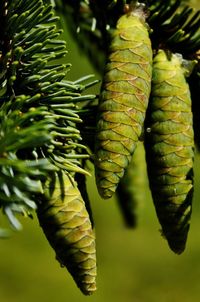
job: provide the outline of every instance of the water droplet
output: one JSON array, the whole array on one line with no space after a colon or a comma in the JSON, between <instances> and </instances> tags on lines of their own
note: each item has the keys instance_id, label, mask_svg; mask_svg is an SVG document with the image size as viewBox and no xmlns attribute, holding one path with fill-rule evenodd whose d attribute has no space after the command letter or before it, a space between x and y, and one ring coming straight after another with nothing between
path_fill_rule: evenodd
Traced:
<instances>
[{"instance_id":1,"label":"water droplet","mask_svg":"<svg viewBox=\"0 0 200 302\"><path fill-rule=\"evenodd\" d=\"M55 256L56 259L59 263L61 268L64 268L65 267L64 263L63 263L58 255Z\"/></svg>"},{"instance_id":2,"label":"water droplet","mask_svg":"<svg viewBox=\"0 0 200 302\"><path fill-rule=\"evenodd\" d=\"M149 126L146 130L147 133L150 133L151 132L151 128Z\"/></svg>"}]
</instances>

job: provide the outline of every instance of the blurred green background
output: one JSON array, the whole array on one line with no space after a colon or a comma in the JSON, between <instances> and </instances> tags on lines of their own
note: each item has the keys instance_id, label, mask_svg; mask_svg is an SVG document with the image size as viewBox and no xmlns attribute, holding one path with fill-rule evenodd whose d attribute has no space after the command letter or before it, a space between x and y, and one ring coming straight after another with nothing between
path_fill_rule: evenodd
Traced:
<instances>
[{"instance_id":1,"label":"blurred green background","mask_svg":"<svg viewBox=\"0 0 200 302\"><path fill-rule=\"evenodd\" d=\"M33 220L22 218L24 228L22 232L16 233L9 239L0 240L0 302L23 302L27 301L48 302L54 301L59 302L74 302L79 301L104 302L197 302L200 298L200 238L198 234L200 229L200 168L200 155L196 155L195 164L195 192L191 225L185 252L179 256L172 253L169 249L167 243L160 234L160 229L150 195L149 189L145 187L146 197L143 203L138 208L138 227L134 230L125 229L115 198L105 201L98 196L93 176L88 179L88 184L96 228L98 269L97 285L99 290L91 296L87 298L81 294L66 269L60 267L55 258L54 252L49 245L39 225L36 216ZM69 53L65 60L74 64L69 75L70 79L76 79L80 76L94 72L87 59L80 53L71 37L66 33L68 44ZM196 0L196 7L200 5Z\"/></svg>"}]
</instances>

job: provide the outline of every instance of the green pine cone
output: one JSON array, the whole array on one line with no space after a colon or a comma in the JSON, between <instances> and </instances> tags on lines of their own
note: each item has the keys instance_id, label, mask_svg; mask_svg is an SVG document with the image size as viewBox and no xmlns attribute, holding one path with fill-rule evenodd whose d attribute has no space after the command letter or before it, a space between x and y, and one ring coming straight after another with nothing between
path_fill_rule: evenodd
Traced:
<instances>
[{"instance_id":1,"label":"green pine cone","mask_svg":"<svg viewBox=\"0 0 200 302\"><path fill-rule=\"evenodd\" d=\"M131 162L128 167L116 190L118 203L126 226L132 228L136 227L137 223L137 207L144 203L146 197L146 192L145 187L147 187L146 178L147 180L146 173L146 165L144 148L143 143L139 141L136 149L132 158Z\"/></svg>"},{"instance_id":2,"label":"green pine cone","mask_svg":"<svg viewBox=\"0 0 200 302\"><path fill-rule=\"evenodd\" d=\"M39 222L50 244L56 252L56 257L63 267L64 265L71 274L80 290L86 295L92 294L96 289L96 260L95 237L91 224L88 213L86 209L85 204L76 185L71 182L67 175L63 176L64 186L64 191L62 192L57 179L53 193L49 193L49 198L39 206L37 211ZM46 191L52 192L52 184L50 184Z\"/></svg>"},{"instance_id":3,"label":"green pine cone","mask_svg":"<svg viewBox=\"0 0 200 302\"><path fill-rule=\"evenodd\" d=\"M98 110L98 118L96 130L95 153L96 179L97 185L100 195L104 198L110 198L115 191L120 180L123 176L126 168L130 162L133 153L136 147L136 144L141 135L149 97L151 84L152 60L152 55L151 44L141 8L139 8L132 12L127 14L119 18L117 26L112 35L110 49L100 96L100 104Z\"/></svg>"},{"instance_id":4,"label":"green pine cone","mask_svg":"<svg viewBox=\"0 0 200 302\"><path fill-rule=\"evenodd\" d=\"M179 254L184 251L188 233L192 208L193 182L194 137L193 130L193 120L191 108L191 100L189 88L185 78L184 70L180 56L173 54L169 59L164 51L160 50L154 59L151 98L149 106L149 117L147 114L146 149L147 165L151 190L157 215L161 225L163 234L166 238L170 247L175 253Z\"/></svg>"}]
</instances>

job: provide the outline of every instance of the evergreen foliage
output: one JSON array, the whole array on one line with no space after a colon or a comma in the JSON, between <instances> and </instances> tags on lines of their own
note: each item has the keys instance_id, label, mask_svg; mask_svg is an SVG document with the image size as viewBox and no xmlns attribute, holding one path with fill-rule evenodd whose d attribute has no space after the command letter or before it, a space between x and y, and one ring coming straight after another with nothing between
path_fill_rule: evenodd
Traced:
<instances>
[{"instance_id":1,"label":"evergreen foliage","mask_svg":"<svg viewBox=\"0 0 200 302\"><path fill-rule=\"evenodd\" d=\"M58 38L62 31L57 29L56 22L58 18L48 1L36 1L15 0L3 2L1 9L1 24L4 29L0 36L1 54L0 60L1 72L0 93L1 99L0 122L1 127L0 146L1 155L0 162L0 177L1 181L0 194L0 205L14 228L18 230L21 226L15 214L20 213L24 215L30 215L31 210L38 210L40 222L45 231L48 227L47 217L49 212L44 210L53 197L46 198L46 190L50 190L53 195L54 189L59 190L53 182L57 180L51 177L55 173L59 175L62 171L72 177L77 173L90 174L80 166L82 166L82 160L89 157L86 146L81 144L81 136L77 124L82 122L79 116L79 105L82 101L86 102L94 99L95 95L82 95L83 91L93 83L82 84L91 77L87 76L74 82L66 81L66 75L69 69L70 64L60 64L58 60L66 55L66 42ZM81 267L80 274L75 273L81 259L78 257L78 264L71 268L71 262L67 261L66 266L81 289L86 294L90 293L91 286L87 286L87 276L85 277L86 266ZM65 177L64 189L65 209L67 214L65 218L67 220L73 204L68 201L69 196L65 189L69 187L69 178ZM78 216L84 213L88 215L84 202L80 197L82 205L80 209L75 203L74 210ZM79 236L81 225L84 221L80 220L79 225L69 224L75 236ZM94 259L93 268L94 271L96 266L95 257L95 238L92 234ZM76 190L76 196L81 194L72 180L71 191ZM93 232L88 216L87 221L88 232ZM53 245L55 252L59 254L60 246ZM81 247L81 238L77 245L77 252ZM56 223L59 212L55 217L55 228L57 227ZM91 279L95 285L95 273ZM71 236L67 241L70 246ZM1 235L6 234L1 229ZM80 249L79 255L83 254Z\"/></svg>"},{"instance_id":2,"label":"evergreen foliage","mask_svg":"<svg viewBox=\"0 0 200 302\"><path fill-rule=\"evenodd\" d=\"M41 178L43 182L51 169L56 171L60 169L70 172L88 173L81 166L81 159L88 157L86 147L80 144L81 136L76 124L82 122L78 114L77 102L86 101L96 96L90 95L80 95L86 86L79 80L73 83L64 79L69 69L70 64L60 64L55 61L66 55L66 42L58 39L61 31L57 29L55 23L58 19L53 10L51 5L43 3L43 1L15 1L7 1L1 11L2 15L1 21L4 25L5 30L1 37L1 64L2 68L1 87L1 138L2 142L1 153L4 157L4 161L12 159L14 166L19 167L21 162L30 167L29 175L33 175L33 182L35 171L31 172L31 167L38 167L37 183ZM26 190L29 198L33 199L31 186L27 186ZM8 190L3 189L6 199L8 199ZM15 173L10 172L10 177L14 177ZM35 188L35 194L39 190ZM41 182L39 187L41 191ZM44 173L46 169L46 177Z\"/></svg>"}]
</instances>

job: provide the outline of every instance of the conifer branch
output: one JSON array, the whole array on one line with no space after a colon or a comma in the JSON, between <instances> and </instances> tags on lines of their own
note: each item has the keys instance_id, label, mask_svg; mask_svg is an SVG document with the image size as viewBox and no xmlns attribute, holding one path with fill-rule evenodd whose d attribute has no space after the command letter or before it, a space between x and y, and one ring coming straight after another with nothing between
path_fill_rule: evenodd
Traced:
<instances>
[{"instance_id":1,"label":"conifer branch","mask_svg":"<svg viewBox=\"0 0 200 302\"><path fill-rule=\"evenodd\" d=\"M110 33L114 29L118 19L124 12L124 4L132 5L133 1L125 1L121 0L115 1L91 1L77 0L74 5L74 1L67 1L63 0L63 6L65 9L65 19L73 35L82 49L85 51L92 61L95 67L102 73L102 63L105 58L110 40ZM157 1L149 0L144 2L146 5L147 22L150 28L150 35L153 49L163 48L168 49L173 52L177 52L181 54L187 59L193 59L198 57L195 54L200 47L200 35L199 31L200 21L200 11L195 11L188 5L179 0ZM97 47L98 49L99 55L97 59L96 52Z\"/></svg>"},{"instance_id":2,"label":"conifer branch","mask_svg":"<svg viewBox=\"0 0 200 302\"><path fill-rule=\"evenodd\" d=\"M1 191L0 206L15 228L19 228L14 212L27 213L31 209L35 209L37 205L37 194L42 193L42 188L51 171L63 170L67 173L80 173L89 174L81 166L82 159L89 158L87 147L82 144L80 132L76 125L82 122L78 114L82 107L78 104L95 99L94 95L82 95L83 91L96 81L88 83L88 77L72 82L65 79L71 65L57 63L60 58L64 57L67 53L65 41L58 39L62 31L57 29L56 23L58 19L49 1L35 0L14 0L1 3L1 25L4 29L0 35L0 100L1 104L0 117L1 132L0 139L0 165Z\"/></svg>"}]
</instances>

